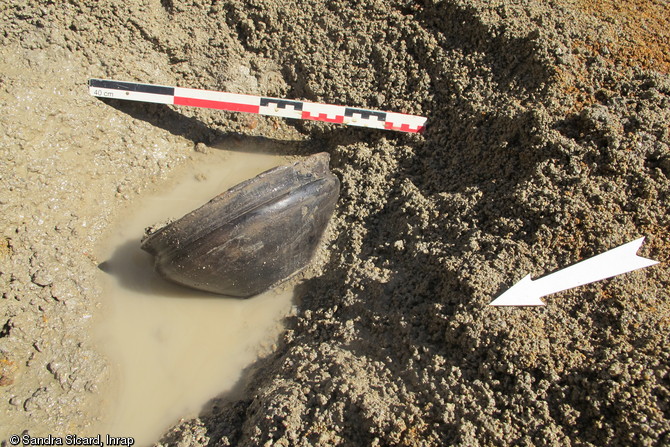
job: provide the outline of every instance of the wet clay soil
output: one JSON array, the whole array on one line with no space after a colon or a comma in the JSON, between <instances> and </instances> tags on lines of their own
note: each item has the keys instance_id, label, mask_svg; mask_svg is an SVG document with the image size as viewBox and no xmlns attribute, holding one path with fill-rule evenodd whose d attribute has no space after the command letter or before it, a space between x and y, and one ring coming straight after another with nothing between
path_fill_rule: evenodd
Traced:
<instances>
[{"instance_id":1,"label":"wet clay soil","mask_svg":"<svg viewBox=\"0 0 670 447\"><path fill-rule=\"evenodd\" d=\"M232 395L222 372L221 387L199 411L168 403L170 416L184 408L183 421L152 440L163 445L253 446L258 445L666 445L670 443L670 178L670 78L668 72L669 7L667 1L484 0L335 2L331 1L148 0L137 2L73 0L66 2L8 1L0 5L0 206L0 440L26 430L35 435L95 432L115 411L106 399L122 379L112 357L96 339L110 303L98 265L109 258L104 250L119 219L219 143L237 152L268 153L292 157L327 151L343 187L332 224L309 279L298 280L292 299L296 306L271 353L244 369ZM98 100L87 95L86 80L93 77L185 86L391 110L428 116L426 133L413 135L204 110ZM544 308L490 308L486 304L528 273L535 278L642 236L647 237L639 254L660 261L659 265L547 297ZM209 351L210 340L192 349Z\"/></svg>"},{"instance_id":2,"label":"wet clay soil","mask_svg":"<svg viewBox=\"0 0 670 447\"><path fill-rule=\"evenodd\" d=\"M269 350L281 328L281 319L290 312L293 292L289 284L258 296L252 300L228 299L167 283L153 272L153 258L139 248L146 227L164 220L178 218L234 185L265 170L288 162L284 157L229 151L218 149L180 169L167 184L160 186L160 192L146 195L126 209L105 238L105 260L101 266L105 271L103 299L105 303L98 343L109 358L116 383L104 402L113 409L96 429L117 436L132 436L138 445L149 445L181 417L197 414L212 397L231 390L245 367Z\"/></svg>"}]
</instances>

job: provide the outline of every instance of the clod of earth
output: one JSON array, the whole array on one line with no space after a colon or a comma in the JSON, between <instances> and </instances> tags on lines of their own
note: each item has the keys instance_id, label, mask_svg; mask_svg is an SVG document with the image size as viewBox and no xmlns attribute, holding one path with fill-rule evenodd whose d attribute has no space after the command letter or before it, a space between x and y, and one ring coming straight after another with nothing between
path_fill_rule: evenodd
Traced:
<instances>
[{"instance_id":1,"label":"clod of earth","mask_svg":"<svg viewBox=\"0 0 670 447\"><path fill-rule=\"evenodd\" d=\"M17 370L17 365L12 361L8 359L4 357L0 357L0 386L8 386L14 383Z\"/></svg>"},{"instance_id":2,"label":"clod of earth","mask_svg":"<svg viewBox=\"0 0 670 447\"><path fill-rule=\"evenodd\" d=\"M335 207L340 187L338 178L328 170L329 154L320 153L288 166L277 167L233 187L187 215L155 231L149 229L140 247L155 256L155 269L163 277L173 282L197 289L229 296L248 297L262 292L284 280L307 266L315 252Z\"/></svg>"}]
</instances>

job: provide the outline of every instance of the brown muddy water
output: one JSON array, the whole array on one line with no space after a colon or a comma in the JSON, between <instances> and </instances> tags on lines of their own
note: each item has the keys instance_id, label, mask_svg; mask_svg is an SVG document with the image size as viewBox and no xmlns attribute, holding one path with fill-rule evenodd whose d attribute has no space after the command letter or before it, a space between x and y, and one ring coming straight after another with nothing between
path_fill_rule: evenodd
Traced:
<instances>
[{"instance_id":1,"label":"brown muddy water","mask_svg":"<svg viewBox=\"0 0 670 447\"><path fill-rule=\"evenodd\" d=\"M106 317L99 335L101 348L110 358L115 379L112 393L103 404L109 408L109 416L100 428L101 432L117 436L132 436L138 445L147 445L157 441L161 434L181 417L195 416L212 397L231 390L245 367L270 349L281 329L282 319L291 309L292 289L287 286L244 300L217 296L170 284L154 273L151 256L140 249L140 241L146 227L166 220L179 218L232 186L270 168L286 163L286 158L276 156L217 150L189 163L169 182L131 205L107 237L101 259L106 259L101 273L106 289Z\"/></svg>"}]
</instances>

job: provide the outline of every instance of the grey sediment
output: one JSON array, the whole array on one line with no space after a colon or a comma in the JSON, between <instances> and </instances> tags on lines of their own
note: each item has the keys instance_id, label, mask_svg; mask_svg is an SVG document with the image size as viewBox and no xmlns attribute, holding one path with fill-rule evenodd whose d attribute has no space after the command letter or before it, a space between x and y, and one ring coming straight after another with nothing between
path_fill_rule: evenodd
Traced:
<instances>
[{"instance_id":1,"label":"grey sediment","mask_svg":"<svg viewBox=\"0 0 670 447\"><path fill-rule=\"evenodd\" d=\"M274 140L284 155L301 156L326 151L342 186L332 225L313 275L296 288L297 315L290 317L276 350L244 372L236 393L216 397L198 417L181 421L158 442L163 445L664 445L669 444L670 184L668 5L662 2L496 1L468 0L358 3L257 1L130 2L75 0L61 3L11 1L0 7L0 152L0 231L0 440L28 428L32 434L87 432L105 415L101 401L111 370L90 336L102 313L97 248L117 213L196 157L208 157L202 143ZM93 99L87 93L86 82L91 77L210 89L427 115L426 132L416 135L197 109ZM525 275L540 276L640 237L647 236L640 254L662 264L548 297L545 308L493 309L486 304Z\"/></svg>"}]
</instances>

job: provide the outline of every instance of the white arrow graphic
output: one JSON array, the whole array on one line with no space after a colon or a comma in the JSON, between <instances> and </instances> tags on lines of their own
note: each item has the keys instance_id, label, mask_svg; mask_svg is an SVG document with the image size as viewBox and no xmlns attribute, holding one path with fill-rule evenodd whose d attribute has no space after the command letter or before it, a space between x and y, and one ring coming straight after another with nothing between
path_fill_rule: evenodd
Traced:
<instances>
[{"instance_id":1,"label":"white arrow graphic","mask_svg":"<svg viewBox=\"0 0 670 447\"><path fill-rule=\"evenodd\" d=\"M489 304L493 306L541 306L546 304L539 298L548 295L618 275L659 263L657 261L637 256L636 253L644 241L643 237L630 242L533 281L529 274Z\"/></svg>"}]
</instances>

